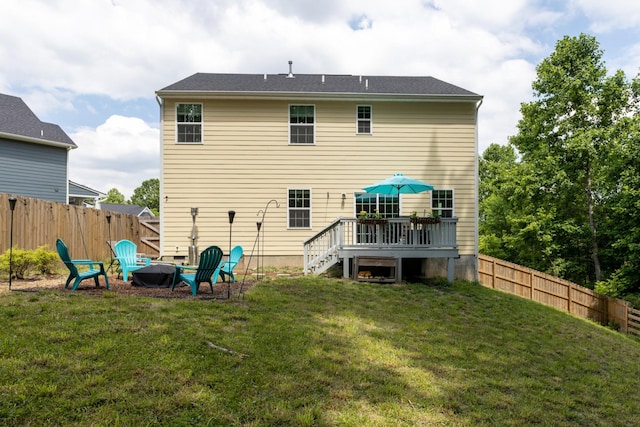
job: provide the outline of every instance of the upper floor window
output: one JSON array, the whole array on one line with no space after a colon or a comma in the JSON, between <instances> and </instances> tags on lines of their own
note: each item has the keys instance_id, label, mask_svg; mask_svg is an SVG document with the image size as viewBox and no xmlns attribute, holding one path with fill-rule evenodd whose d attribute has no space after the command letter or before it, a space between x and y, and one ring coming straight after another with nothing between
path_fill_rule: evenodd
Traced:
<instances>
[{"instance_id":1,"label":"upper floor window","mask_svg":"<svg viewBox=\"0 0 640 427\"><path fill-rule=\"evenodd\" d=\"M202 104L177 104L177 143L202 143Z\"/></svg>"},{"instance_id":2,"label":"upper floor window","mask_svg":"<svg viewBox=\"0 0 640 427\"><path fill-rule=\"evenodd\" d=\"M371 106L365 105L357 105L357 134L372 134L372 110Z\"/></svg>"},{"instance_id":3,"label":"upper floor window","mask_svg":"<svg viewBox=\"0 0 640 427\"><path fill-rule=\"evenodd\" d=\"M310 228L311 207L310 190L308 189L290 189L288 192L288 222L289 228Z\"/></svg>"},{"instance_id":4,"label":"upper floor window","mask_svg":"<svg viewBox=\"0 0 640 427\"><path fill-rule=\"evenodd\" d=\"M439 216L443 218L452 218L454 215L454 203L453 190L437 190L433 189L432 192L432 211L433 215Z\"/></svg>"},{"instance_id":5,"label":"upper floor window","mask_svg":"<svg viewBox=\"0 0 640 427\"><path fill-rule=\"evenodd\" d=\"M314 144L315 106L311 105L289 105L290 144Z\"/></svg>"}]
</instances>

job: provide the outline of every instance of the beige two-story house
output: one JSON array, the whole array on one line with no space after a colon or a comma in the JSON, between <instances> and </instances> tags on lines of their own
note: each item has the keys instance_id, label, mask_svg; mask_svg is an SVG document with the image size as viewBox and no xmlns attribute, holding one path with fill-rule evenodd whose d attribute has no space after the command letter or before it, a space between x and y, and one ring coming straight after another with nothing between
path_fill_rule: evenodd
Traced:
<instances>
[{"instance_id":1,"label":"beige two-story house","mask_svg":"<svg viewBox=\"0 0 640 427\"><path fill-rule=\"evenodd\" d=\"M305 267L306 272L319 272L338 262L349 276L359 249L368 250L368 255L390 257L418 263L421 274L477 279L477 112L482 100L480 95L431 77L418 77L294 74L291 70L287 74L221 74L197 73L156 92L161 112L161 252L162 259L187 263L190 249L218 245L228 254L230 246L243 245L245 262ZM433 185L434 190L421 193L393 195L365 194L363 188L396 173L400 173ZM372 228L368 230L355 219L362 210L388 219L393 228ZM438 215L443 221L422 230L407 220L414 211L420 216ZM231 224L228 211L236 212Z\"/></svg>"}]
</instances>

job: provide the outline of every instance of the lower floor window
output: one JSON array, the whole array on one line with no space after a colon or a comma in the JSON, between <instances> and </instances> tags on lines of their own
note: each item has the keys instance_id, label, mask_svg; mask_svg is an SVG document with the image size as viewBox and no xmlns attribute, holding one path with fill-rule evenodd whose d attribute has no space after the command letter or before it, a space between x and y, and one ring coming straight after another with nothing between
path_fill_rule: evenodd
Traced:
<instances>
[{"instance_id":1,"label":"lower floor window","mask_svg":"<svg viewBox=\"0 0 640 427\"><path fill-rule=\"evenodd\" d=\"M288 189L288 222L289 228L310 228L311 207L310 190L308 189Z\"/></svg>"},{"instance_id":2,"label":"lower floor window","mask_svg":"<svg viewBox=\"0 0 640 427\"><path fill-rule=\"evenodd\" d=\"M364 211L368 214L371 215L378 213L383 218L391 218L398 217L400 205L398 195L387 195L363 193L355 193L355 214L357 215Z\"/></svg>"},{"instance_id":3,"label":"lower floor window","mask_svg":"<svg viewBox=\"0 0 640 427\"><path fill-rule=\"evenodd\" d=\"M454 203L453 190L432 190L432 203L431 203L433 215L442 217L443 218L454 218Z\"/></svg>"}]
</instances>

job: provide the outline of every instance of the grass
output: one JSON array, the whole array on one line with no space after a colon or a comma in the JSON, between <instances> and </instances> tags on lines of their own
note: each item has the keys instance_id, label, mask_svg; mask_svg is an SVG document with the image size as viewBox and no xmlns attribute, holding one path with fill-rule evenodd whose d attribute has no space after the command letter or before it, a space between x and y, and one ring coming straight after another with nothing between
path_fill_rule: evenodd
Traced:
<instances>
[{"instance_id":1,"label":"grass","mask_svg":"<svg viewBox=\"0 0 640 427\"><path fill-rule=\"evenodd\" d=\"M640 389L636 383L640 375L640 342L560 311L466 282L444 285L409 284L381 285L313 277L294 277L265 281L250 290L244 298L227 301L179 300L119 295L106 290L100 298L69 292L6 293L0 296L0 425L95 425L142 426L147 425L316 426L416 426L628 426L637 423ZM211 347L208 343L232 350L233 354Z\"/></svg>"}]
</instances>

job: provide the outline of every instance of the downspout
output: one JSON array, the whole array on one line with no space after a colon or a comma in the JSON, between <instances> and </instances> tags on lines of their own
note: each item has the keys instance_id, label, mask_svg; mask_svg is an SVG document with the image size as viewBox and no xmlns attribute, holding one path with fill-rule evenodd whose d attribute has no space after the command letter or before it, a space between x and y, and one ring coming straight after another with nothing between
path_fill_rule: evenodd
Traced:
<instances>
[{"instance_id":1,"label":"downspout","mask_svg":"<svg viewBox=\"0 0 640 427\"><path fill-rule=\"evenodd\" d=\"M164 247L163 243L164 229L164 200L163 196L164 192L163 187L164 183L162 178L163 176L163 145L164 137L163 139L164 117L164 104L161 98L156 94L156 100L159 106L160 114L159 128L160 156L160 173L159 204L160 221L159 228L160 232L159 239L159 248L158 259L161 260L163 256L163 251Z\"/></svg>"},{"instance_id":2,"label":"downspout","mask_svg":"<svg viewBox=\"0 0 640 427\"><path fill-rule=\"evenodd\" d=\"M479 114L478 115L479 109L483 102L483 98L476 103L475 116L475 160L474 164L475 182L475 216L474 220L475 222L474 226L475 254L475 280L479 282L479 153L478 130L479 124L478 120Z\"/></svg>"}]
</instances>

